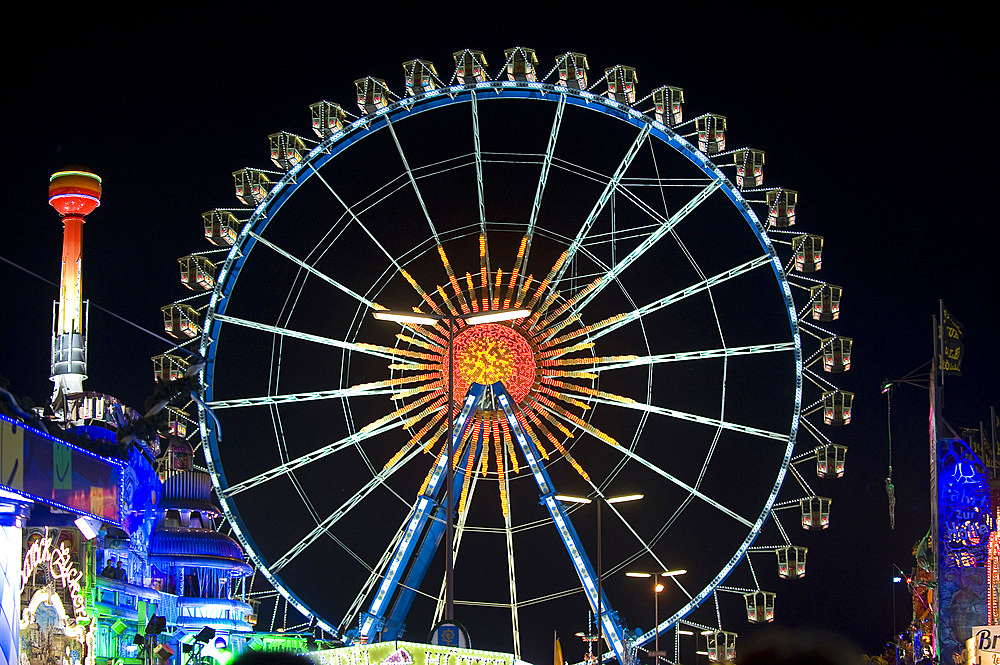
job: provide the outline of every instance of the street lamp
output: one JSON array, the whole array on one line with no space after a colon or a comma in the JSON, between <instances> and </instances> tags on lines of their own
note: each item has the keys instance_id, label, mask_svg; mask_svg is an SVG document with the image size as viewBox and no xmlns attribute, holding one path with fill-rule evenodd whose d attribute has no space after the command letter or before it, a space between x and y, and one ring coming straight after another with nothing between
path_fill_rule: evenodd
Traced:
<instances>
[{"instance_id":1,"label":"street lamp","mask_svg":"<svg viewBox=\"0 0 1000 665\"><path fill-rule=\"evenodd\" d=\"M603 605L602 596L602 530L601 509L602 503L611 504L641 500L644 494L630 494L611 497L604 497L598 496L597 503L597 601L596 605L597 627L598 661L603 663L603 657L601 644L603 639L602 610ZM561 494L554 496L556 500L573 503L590 504L593 500L589 498Z\"/></svg>"},{"instance_id":2,"label":"street lamp","mask_svg":"<svg viewBox=\"0 0 1000 665\"><path fill-rule=\"evenodd\" d=\"M454 508L453 504L454 418L454 324L458 321L463 321L470 326L487 323L519 319L530 315L531 309L501 309L466 315L456 315L385 310L376 310L372 316L379 320L418 325L432 325L442 322L447 322L449 355L448 362L448 389L447 412L448 432L446 474L446 499L445 598L445 620L454 621L453 555Z\"/></svg>"},{"instance_id":3,"label":"street lamp","mask_svg":"<svg viewBox=\"0 0 1000 665\"><path fill-rule=\"evenodd\" d=\"M656 581L653 588L654 596L654 650L651 654L654 659L654 663L657 663L660 657L666 655L658 649L659 626L658 613L658 604L659 594L664 591L664 586L661 582ZM668 577L673 577L684 574L688 571L681 569L678 570L664 571L656 574L645 572L627 572L626 576L635 578Z\"/></svg>"},{"instance_id":4,"label":"street lamp","mask_svg":"<svg viewBox=\"0 0 1000 665\"><path fill-rule=\"evenodd\" d=\"M574 636L580 637L587 646L587 654L585 658L585 665L593 665L593 646L597 638L596 635L589 632L590 627L588 626L588 633L578 632Z\"/></svg>"}]
</instances>

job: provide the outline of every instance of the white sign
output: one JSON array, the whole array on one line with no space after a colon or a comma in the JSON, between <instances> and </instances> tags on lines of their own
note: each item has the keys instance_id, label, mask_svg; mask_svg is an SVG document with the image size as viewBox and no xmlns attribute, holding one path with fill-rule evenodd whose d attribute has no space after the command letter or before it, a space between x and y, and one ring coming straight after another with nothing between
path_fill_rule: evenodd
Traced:
<instances>
[{"instance_id":1,"label":"white sign","mask_svg":"<svg viewBox=\"0 0 1000 665\"><path fill-rule=\"evenodd\" d=\"M969 642L971 660L980 665L1000 665L1000 626L973 626L972 631L972 636Z\"/></svg>"},{"instance_id":2,"label":"white sign","mask_svg":"<svg viewBox=\"0 0 1000 665\"><path fill-rule=\"evenodd\" d=\"M21 579L21 591L38 565L46 564L52 582L60 582L63 588L68 588L72 602L75 617L77 621L88 618L84 594L81 585L83 574L71 560L71 554L65 542L60 543L58 548L52 548L52 538L46 535L33 543L27 550L22 564Z\"/></svg>"}]
</instances>

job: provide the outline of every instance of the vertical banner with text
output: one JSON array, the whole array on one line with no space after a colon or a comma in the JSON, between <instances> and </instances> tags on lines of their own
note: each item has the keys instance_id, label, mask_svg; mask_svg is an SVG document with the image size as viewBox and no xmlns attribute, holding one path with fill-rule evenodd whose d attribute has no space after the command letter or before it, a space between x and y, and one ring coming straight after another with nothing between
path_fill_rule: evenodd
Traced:
<instances>
[{"instance_id":1,"label":"vertical banner with text","mask_svg":"<svg viewBox=\"0 0 1000 665\"><path fill-rule=\"evenodd\" d=\"M964 352L963 335L963 325L955 319L947 309L942 309L941 336L940 345L939 368L944 374L961 375L961 364Z\"/></svg>"}]
</instances>

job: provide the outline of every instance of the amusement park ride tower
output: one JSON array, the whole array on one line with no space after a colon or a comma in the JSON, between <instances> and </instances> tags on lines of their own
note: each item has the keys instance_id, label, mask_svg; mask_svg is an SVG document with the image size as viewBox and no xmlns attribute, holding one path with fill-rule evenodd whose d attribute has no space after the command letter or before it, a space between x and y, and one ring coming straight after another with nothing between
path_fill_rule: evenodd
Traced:
<instances>
[{"instance_id":1,"label":"amusement park ride tower","mask_svg":"<svg viewBox=\"0 0 1000 665\"><path fill-rule=\"evenodd\" d=\"M87 369L87 346L86 342L87 312L81 293L82 275L82 228L86 216L100 205L101 179L94 173L81 169L60 171L51 176L49 187L49 203L61 214L64 227L60 293L54 316L51 359L51 378L54 383L53 402L58 402L58 396L81 392Z\"/></svg>"}]
</instances>

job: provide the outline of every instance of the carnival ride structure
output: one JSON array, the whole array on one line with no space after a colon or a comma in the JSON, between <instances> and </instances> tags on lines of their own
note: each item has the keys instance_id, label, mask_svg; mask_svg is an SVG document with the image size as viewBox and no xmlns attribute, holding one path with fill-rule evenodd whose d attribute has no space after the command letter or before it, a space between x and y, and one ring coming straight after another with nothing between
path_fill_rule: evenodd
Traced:
<instances>
[{"instance_id":1,"label":"carnival ride structure","mask_svg":"<svg viewBox=\"0 0 1000 665\"><path fill-rule=\"evenodd\" d=\"M676 662L682 636L701 630L713 661L731 655L736 632L723 629L720 594L739 594L753 623L773 619L776 595L761 589L750 555L777 557L779 577L804 576L806 548L794 545L778 516L791 509L804 530L821 530L829 525L831 498L817 495L800 469L811 463L821 478L842 476L846 451L820 429L849 423L853 396L829 380L850 368L852 341L820 326L838 318L842 288L819 280L824 238L795 230L798 192L764 185L764 151L731 145L726 117L711 112L685 119L683 90L665 85L640 98L635 68L616 64L594 78L585 54L568 52L545 74L533 49L509 48L493 77L482 51L457 51L448 81L426 60L404 62L404 93L371 76L355 80L359 116L328 100L310 106L314 139L281 131L268 137L276 171L247 167L232 174L242 208L215 208L203 214L205 237L217 248L179 258L182 283L197 293L162 308L166 330L184 341L153 361L160 379L181 377L193 353L205 360L199 431L221 509L260 572L292 606L330 633L360 642L400 638L417 617L429 627L444 615L445 585L435 574L447 509L454 511L455 600L462 622L509 626L507 648L519 657L522 634L544 625L554 612L578 612L580 592L597 611L612 654L625 663L631 650L672 629ZM632 565L688 571L670 578L660 625L636 635L612 601L615 581ZM557 493L586 495L600 503L614 493L641 490L644 501L607 508L603 551L594 552L589 508L557 500ZM519 320L470 325L465 316L514 308L531 310ZM391 324L372 318L375 312L408 308L435 321ZM444 487L449 405L454 405L453 487ZM767 523L778 543L756 543ZM739 567L748 586L725 584ZM606 559L600 575L590 560Z\"/></svg>"}]
</instances>

